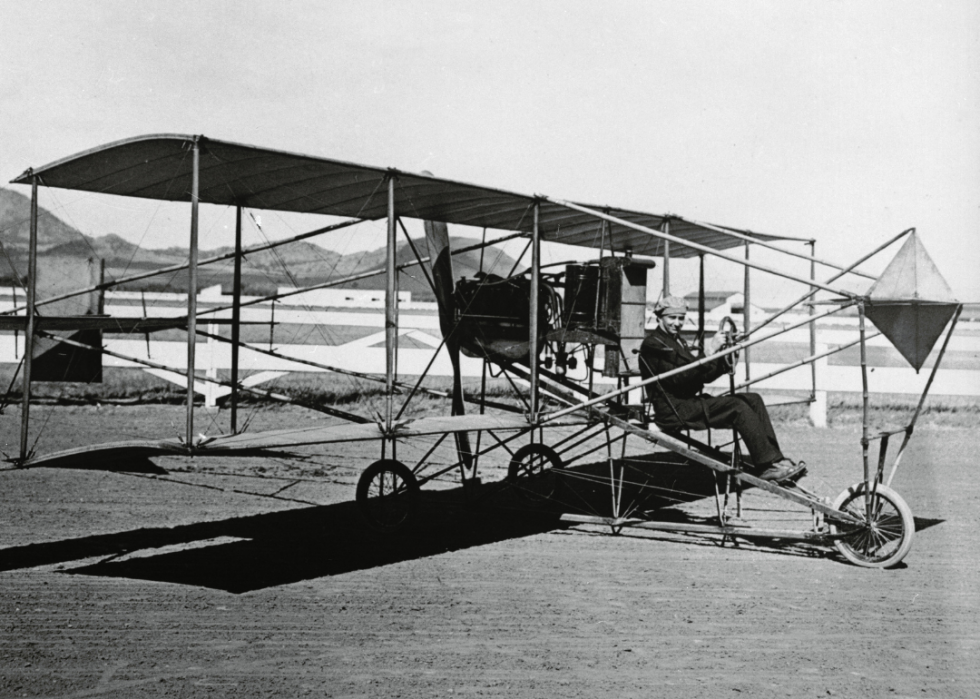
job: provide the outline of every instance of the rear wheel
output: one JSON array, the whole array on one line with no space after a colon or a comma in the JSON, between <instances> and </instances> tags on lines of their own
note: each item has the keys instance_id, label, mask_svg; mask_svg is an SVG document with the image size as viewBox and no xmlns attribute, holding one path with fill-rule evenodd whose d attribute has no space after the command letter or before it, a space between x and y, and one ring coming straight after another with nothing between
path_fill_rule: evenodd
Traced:
<instances>
[{"instance_id":1,"label":"rear wheel","mask_svg":"<svg viewBox=\"0 0 980 699\"><path fill-rule=\"evenodd\" d=\"M356 502L361 513L369 525L377 531L384 533L394 533L406 527L414 517L418 508L419 492L418 482L413 472L401 462L390 459L382 459L370 465L362 474L358 482L356 492Z\"/></svg>"},{"instance_id":2,"label":"rear wheel","mask_svg":"<svg viewBox=\"0 0 980 699\"><path fill-rule=\"evenodd\" d=\"M831 530L835 546L842 555L854 564L865 567L889 568L899 564L910 550L915 529L914 519L909 507L898 494L886 486L879 484L868 489L866 483L862 482L849 488L839 495L832 506L861 520L860 524L831 523Z\"/></svg>"},{"instance_id":3,"label":"rear wheel","mask_svg":"<svg viewBox=\"0 0 980 699\"><path fill-rule=\"evenodd\" d=\"M508 478L528 500L539 502L549 498L555 493L557 478L554 469L562 468L562 460L555 450L541 443L530 443L517 450L513 456L508 469Z\"/></svg>"}]
</instances>

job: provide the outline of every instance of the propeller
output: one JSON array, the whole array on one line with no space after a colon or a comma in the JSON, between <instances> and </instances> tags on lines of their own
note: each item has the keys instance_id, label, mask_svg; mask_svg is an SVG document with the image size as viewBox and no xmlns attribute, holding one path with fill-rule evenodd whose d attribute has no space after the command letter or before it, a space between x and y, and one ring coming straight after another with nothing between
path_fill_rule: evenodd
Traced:
<instances>
[{"instance_id":1,"label":"propeller","mask_svg":"<svg viewBox=\"0 0 980 699\"><path fill-rule=\"evenodd\" d=\"M465 411L461 378L460 359L461 339L456 331L455 323L454 278L449 233L445 222L424 221L424 227L429 256L429 263L434 293L438 304L440 327L451 362L453 375L451 415L463 415ZM458 454L468 475L471 471L473 464L473 453L468 432L456 432L455 437Z\"/></svg>"}]
</instances>

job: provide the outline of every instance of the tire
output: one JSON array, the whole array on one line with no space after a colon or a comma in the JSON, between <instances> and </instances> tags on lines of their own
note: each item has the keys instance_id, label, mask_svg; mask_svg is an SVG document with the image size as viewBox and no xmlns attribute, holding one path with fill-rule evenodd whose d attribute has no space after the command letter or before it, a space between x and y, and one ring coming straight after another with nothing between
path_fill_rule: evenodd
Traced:
<instances>
[{"instance_id":1,"label":"tire","mask_svg":"<svg viewBox=\"0 0 980 699\"><path fill-rule=\"evenodd\" d=\"M554 449L541 443L530 443L518 449L513 456L508 469L508 479L526 499L535 502L540 502L551 498L554 494L557 483L555 471L563 466L563 461Z\"/></svg>"},{"instance_id":2,"label":"tire","mask_svg":"<svg viewBox=\"0 0 980 699\"><path fill-rule=\"evenodd\" d=\"M911 549L915 528L914 518L909 507L897 493L882 484L873 487L872 518L868 523L866 503L872 496L866 493L866 484L862 482L852 486L839 495L833 505L835 509L841 510L861 519L863 524L855 526L831 522L831 534L835 537L834 545L847 560L861 567L886 568L897 566Z\"/></svg>"},{"instance_id":3,"label":"tire","mask_svg":"<svg viewBox=\"0 0 980 699\"><path fill-rule=\"evenodd\" d=\"M390 459L382 459L370 465L360 476L356 490L356 500L360 513L371 528L382 533L394 533L406 528L414 518L418 509L419 493L419 485L414 473L401 462Z\"/></svg>"}]
</instances>

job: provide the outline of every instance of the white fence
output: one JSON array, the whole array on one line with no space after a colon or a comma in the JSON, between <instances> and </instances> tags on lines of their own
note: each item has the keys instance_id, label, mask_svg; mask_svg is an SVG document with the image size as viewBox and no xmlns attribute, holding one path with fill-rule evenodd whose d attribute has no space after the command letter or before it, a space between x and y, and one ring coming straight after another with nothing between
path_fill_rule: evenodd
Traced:
<instances>
[{"instance_id":1,"label":"white fence","mask_svg":"<svg viewBox=\"0 0 980 699\"><path fill-rule=\"evenodd\" d=\"M283 304L261 304L242 309L242 321L287 324L374 328L378 331L342 344L274 344L272 348L279 354L364 373L383 374L385 362L383 313L377 307L309 310ZM407 303L401 305L399 320L399 338L411 341L412 347L400 347L397 358L399 375L419 375L432 358L432 352L440 346L439 321L433 304ZM151 340L148 345L144 339L109 339L104 346L112 352L169 366L176 371L186 370L186 347L184 342ZM869 373L869 387L873 392L920 394L928 377L928 368L917 374L909 367L873 367ZM251 386L290 372L316 372L324 370L241 348L240 370L254 374L247 379ZM958 396L980 396L980 370L940 369L930 392L935 395ZM861 386L860 367L830 364L825 359L817 363L817 391L860 392ZM213 377L218 371L231 369L231 345L211 340L198 342L196 366ZM811 390L811 368L805 365L756 384L756 390L805 391ZM118 317L142 317L144 313L139 294L120 292L107 294L106 314ZM969 329L952 337L948 352L980 356L980 331ZM857 339L857 328L821 327L817 326L820 346L837 346ZM23 335L0 334L0 363L16 362L23 352ZM182 385L186 380L174 373L146 368L135 362L104 356L105 367L136 367ZM167 299L152 299L174 303L167 306L153 306L148 312L155 316L180 316L187 313L178 295L166 295ZM451 365L443 349L429 370L432 376L451 376ZM809 331L801 329L781 335L778 342L808 346ZM198 388L210 404L229 389L199 381ZM461 367L464 377L479 377L483 366L479 360L463 357ZM776 364L752 362L750 375L758 377L780 368ZM869 340L869 347L890 347L884 336ZM740 363L738 381L745 380L745 361ZM13 304L0 298L0 310ZM230 318L230 310L218 314L218 318ZM216 299L212 296L206 300L227 303L227 298ZM727 385L727 377L716 383L719 388ZM207 328L207 320L201 319L198 327ZM569 375L584 374L584 366ZM265 350L269 344L254 343Z\"/></svg>"}]
</instances>

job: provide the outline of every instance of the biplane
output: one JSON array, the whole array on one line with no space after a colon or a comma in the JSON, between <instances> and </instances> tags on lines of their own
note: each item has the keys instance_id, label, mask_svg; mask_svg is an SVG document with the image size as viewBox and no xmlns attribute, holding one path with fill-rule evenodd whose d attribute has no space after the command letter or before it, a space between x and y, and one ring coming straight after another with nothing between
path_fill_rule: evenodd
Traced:
<instances>
[{"instance_id":1,"label":"biplane","mask_svg":"<svg viewBox=\"0 0 980 699\"><path fill-rule=\"evenodd\" d=\"M771 538L834 548L857 566L890 567L900 563L911 547L915 526L909 507L890 486L962 309L910 228L845 267L815 256L815 241L698 222L684 217L578 203L543 195L527 195L389 168L378 168L195 136L145 135L104 145L25 172L12 182L31 187L30 243L25 302L0 315L0 330L23 332L25 348L21 367L21 439L15 467L57 466L137 456L185 455L199 457L247 455L357 441L377 443L379 458L361 473L354 496L367 523L383 533L410 527L423 485L458 472L464 491L481 483L480 465L494 453L506 455L508 475L499 482L533 501L558 503L563 521L606 527L614 533L633 528L716 536L724 540ZM648 270L659 264L667 293L671 258L700 258L699 301L694 339L703 356L679 373L721 357L735 358L757 345L798 329L810 329L810 355L771 373L727 387L733 392L858 344L864 390L863 476L832 501L795 482L762 481L748 469L736 434L725 440L660 427L643 390L670 375L641 376L636 353L645 336ZM384 385L384 410L368 416L334 405L294 401L340 420L256 433L237 428L237 401L244 391L287 402L290 397L243 382L237 352L251 347L238 336L243 324L240 261L260 248L241 246L243 209L338 217L333 223L263 246L262 250L322 236L366 222L386 222L386 252L384 268L319 284L322 289L374 275L385 280L384 328L385 372L361 376ZM125 441L37 455L28 439L32 384L60 365L98 374L102 356L113 355L101 342L106 333L147 333L176 328L186 331L186 365L178 369L131 356L127 361L180 373L186 381L186 429L181 438ZM38 190L43 187L190 204L187 264L108 280L97 276L85 287L44 297L38 295ZM804 290L800 297L759 323L750 323L746 297L743 323L716 354L705 356L704 259L721 258L750 270L798 282ZM876 326L918 371L945 330L943 345L908 425L872 435L868 415L866 319ZM436 299L442 342L432 355L448 356L453 372L451 389L443 392L426 385L430 366L410 378L399 374L399 274L409 267L421 273ZM136 277L178 271L187 272L187 312L179 317L115 317L103 313L97 295ZM714 478L716 513L706 522L665 521L656 517L656 493L646 469L664 462ZM503 275L481 271L466 279L454 275L454 255L513 240L523 240L528 267ZM746 521L740 505L744 489L763 491L799 509L810 519L806 529L779 529ZM199 206L232 207L236 213L235 252L199 260ZM231 430L226 434L194 435L195 393L203 380L221 384L230 391ZM205 321L231 325L232 370L227 378L200 375L195 349ZM202 309L197 306L198 269L221 259L234 259L235 275L231 306ZM817 322L848 309L857 311L857 339L818 353L813 338ZM809 261L810 276L800 276L731 251L750 244ZM449 414L406 418L405 409L417 395L438 394L449 401ZM559 243L588 251L588 259L544 265L541 244ZM856 268L901 239L905 243L880 277L864 274ZM481 391L464 391L460 368L463 357L482 362ZM453 250L448 224L483 229L481 242ZM513 402L488 399L487 373L513 386ZM406 445L424 438L436 441L414 464L399 459ZM851 292L837 281L849 273L872 280L866 293ZM585 455L606 450L601 468L576 468ZM904 437L886 478L887 446L896 434ZM433 463L429 456L442 444L453 449L451 463ZM412 239L404 225L407 218L423 222L424 238ZM399 263L396 252L403 238L415 259ZM809 253L791 252L778 243L809 244ZM341 368L294 357L325 371L344 372ZM816 278L817 265L834 270L827 279ZM629 458L627 442L646 454ZM870 449L876 441L880 447L876 464ZM291 357L271 349L267 352L289 362Z\"/></svg>"}]
</instances>

